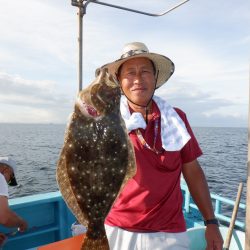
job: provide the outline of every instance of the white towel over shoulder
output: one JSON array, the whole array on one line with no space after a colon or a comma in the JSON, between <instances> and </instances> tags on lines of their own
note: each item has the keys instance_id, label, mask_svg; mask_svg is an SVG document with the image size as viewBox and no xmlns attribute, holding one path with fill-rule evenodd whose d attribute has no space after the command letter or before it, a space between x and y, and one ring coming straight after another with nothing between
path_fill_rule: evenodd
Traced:
<instances>
[{"instance_id":1,"label":"white towel over shoulder","mask_svg":"<svg viewBox=\"0 0 250 250\"><path fill-rule=\"evenodd\" d=\"M153 99L156 103L161 113L161 136L162 144L163 148L167 151L177 151L181 150L184 146L191 138L186 128L184 123L175 110L163 99L154 95ZM146 129L146 123L141 113L135 111L131 116L129 109L127 100L125 96L121 96L120 108L121 114L125 122L127 128L129 132L135 129L139 128Z\"/></svg>"}]
</instances>

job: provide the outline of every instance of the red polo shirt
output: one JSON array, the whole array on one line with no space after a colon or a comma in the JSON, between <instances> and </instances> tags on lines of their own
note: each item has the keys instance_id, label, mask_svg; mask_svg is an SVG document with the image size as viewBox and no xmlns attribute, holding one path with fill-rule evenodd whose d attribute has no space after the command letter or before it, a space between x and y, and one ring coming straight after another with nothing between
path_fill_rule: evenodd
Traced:
<instances>
[{"instance_id":1,"label":"red polo shirt","mask_svg":"<svg viewBox=\"0 0 250 250\"><path fill-rule=\"evenodd\" d=\"M105 223L112 226L120 227L129 231L142 232L154 232L158 231L167 232L182 232L186 230L185 222L182 210L182 202L183 200L180 185L180 177L183 163L187 163L193 161L202 154L202 152L194 136L186 117L185 113L178 109L175 109L184 122L191 138L185 146L179 151L164 151L160 154L156 154L142 145L135 132L131 131L129 135L134 146L137 168L136 175L127 183L114 204L106 219ZM145 130L141 129L141 132L146 142L153 148L154 132L155 119L160 119L160 112L156 104L153 102L153 117L149 122ZM161 137L157 135L156 149L161 150ZM160 125L157 132L160 136Z\"/></svg>"}]
</instances>

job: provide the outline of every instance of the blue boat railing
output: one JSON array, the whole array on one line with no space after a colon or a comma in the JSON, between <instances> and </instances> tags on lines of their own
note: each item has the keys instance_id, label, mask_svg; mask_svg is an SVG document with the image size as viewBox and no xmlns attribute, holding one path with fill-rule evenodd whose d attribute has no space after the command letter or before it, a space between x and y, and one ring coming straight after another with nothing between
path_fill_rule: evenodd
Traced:
<instances>
[{"instance_id":1,"label":"blue boat railing","mask_svg":"<svg viewBox=\"0 0 250 250\"><path fill-rule=\"evenodd\" d=\"M25 219L28 223L30 229L23 233L18 232L12 236L13 229L6 228L0 226L0 232L10 235L7 242L2 249L7 250L23 250L33 248L53 242L61 240L72 236L71 228L71 224L75 221L75 217L73 215L67 207L62 197L60 192L52 192L50 193L40 194L23 197L12 199L10 199L9 203L12 210Z\"/></svg>"},{"instance_id":2,"label":"blue boat railing","mask_svg":"<svg viewBox=\"0 0 250 250\"><path fill-rule=\"evenodd\" d=\"M70 237L72 236L71 226L76 220L74 216L67 207L59 191L50 193L40 194L23 197L12 199L10 199L9 204L14 211L25 219L28 223L30 228L27 232L14 234L12 236L13 229L6 228L0 226L0 232L10 234L9 240L8 240L3 249L6 250L17 250L36 249L36 247L44 245ZM186 222L188 228L195 227L203 225L203 219L189 192L188 188L185 182L181 181L181 187L184 199L183 204L183 209ZM216 216L221 222L221 224L228 225L230 221L230 217L223 210L225 206L231 206L233 211L234 201L214 194L211 194L214 206ZM245 222L236 219L236 225L241 231L245 231ZM246 205L241 203L239 207L244 213L246 209Z\"/></svg>"},{"instance_id":3,"label":"blue boat railing","mask_svg":"<svg viewBox=\"0 0 250 250\"><path fill-rule=\"evenodd\" d=\"M183 208L188 228L193 227L197 225L203 225L203 220L202 216L193 200L186 184L184 180L182 180L181 185L182 192L184 197ZM215 215L218 220L219 220L221 224L227 226L229 225L231 220L231 216L225 214L228 214L228 210L233 211L233 209L235 202L232 200L221 196L216 194L211 193L211 198L213 203ZM235 224L236 228L242 231L245 231L245 221L242 221L238 219L236 219ZM241 213L245 215L246 205L240 202L239 207L239 211L242 210ZM227 212L225 211L226 209L227 207Z\"/></svg>"}]
</instances>

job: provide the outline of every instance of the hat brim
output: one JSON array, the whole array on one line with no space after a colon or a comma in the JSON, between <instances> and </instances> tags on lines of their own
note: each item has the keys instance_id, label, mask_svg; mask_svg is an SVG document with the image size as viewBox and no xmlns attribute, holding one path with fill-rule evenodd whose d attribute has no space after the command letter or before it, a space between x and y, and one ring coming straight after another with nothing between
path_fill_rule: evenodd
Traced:
<instances>
[{"instance_id":1,"label":"hat brim","mask_svg":"<svg viewBox=\"0 0 250 250\"><path fill-rule=\"evenodd\" d=\"M16 173L16 162L8 157L0 157L0 163L6 165L12 169L14 174L12 178L9 182L8 185L11 186L16 186L18 185L15 177Z\"/></svg>"},{"instance_id":2,"label":"hat brim","mask_svg":"<svg viewBox=\"0 0 250 250\"><path fill-rule=\"evenodd\" d=\"M131 56L125 58L119 59L113 62L103 65L102 68L107 68L109 73L113 75L116 79L118 70L123 63L134 58L147 58L153 62L156 70L158 73L156 88L158 88L164 84L171 76L174 72L175 67L173 62L168 58L165 56L158 54L154 53L150 53L144 52L146 53L142 53Z\"/></svg>"},{"instance_id":3,"label":"hat brim","mask_svg":"<svg viewBox=\"0 0 250 250\"><path fill-rule=\"evenodd\" d=\"M9 182L8 185L11 186L17 186L18 185L16 180L15 176L13 177L12 178Z\"/></svg>"}]
</instances>

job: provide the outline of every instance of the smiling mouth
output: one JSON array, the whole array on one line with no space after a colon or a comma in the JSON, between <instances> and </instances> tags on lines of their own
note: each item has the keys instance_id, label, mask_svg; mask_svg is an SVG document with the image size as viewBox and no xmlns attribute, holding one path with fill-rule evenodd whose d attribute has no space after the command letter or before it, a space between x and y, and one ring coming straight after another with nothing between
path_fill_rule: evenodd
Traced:
<instances>
[{"instance_id":1,"label":"smiling mouth","mask_svg":"<svg viewBox=\"0 0 250 250\"><path fill-rule=\"evenodd\" d=\"M133 91L145 91L147 89L143 88L137 88L135 89L131 90Z\"/></svg>"}]
</instances>

